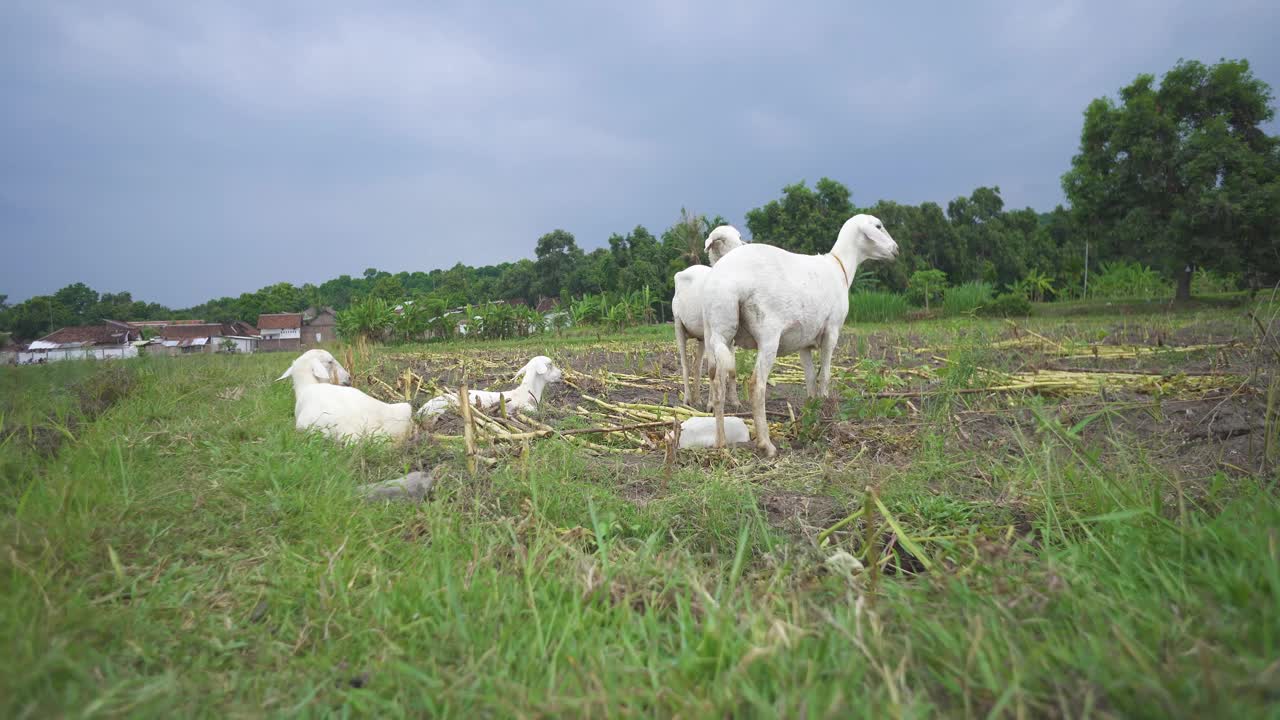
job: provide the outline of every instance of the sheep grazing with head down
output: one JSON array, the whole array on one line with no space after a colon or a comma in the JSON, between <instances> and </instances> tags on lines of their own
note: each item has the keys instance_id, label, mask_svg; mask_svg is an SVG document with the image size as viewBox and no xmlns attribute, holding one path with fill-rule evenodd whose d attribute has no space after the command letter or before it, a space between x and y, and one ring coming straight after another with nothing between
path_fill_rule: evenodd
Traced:
<instances>
[{"instance_id":1,"label":"sheep grazing with head down","mask_svg":"<svg viewBox=\"0 0 1280 720\"><path fill-rule=\"evenodd\" d=\"M683 399L686 404L695 405L700 402L701 381L704 354L701 285L711 268L703 265L693 265L675 274L675 290L672 302L672 312L683 383ZM704 247L713 266L726 254L744 245L739 232L731 226L722 225L713 229L706 239ZM686 359L687 340L691 338L697 340L693 364L698 374L691 388L689 370ZM731 389L730 399L733 405L737 406L736 382Z\"/></svg>"},{"instance_id":2,"label":"sheep grazing with head down","mask_svg":"<svg viewBox=\"0 0 1280 720\"><path fill-rule=\"evenodd\" d=\"M504 404L508 411L532 409L538 406L545 388L548 384L557 383L562 379L562 372L547 356L537 356L532 359L516 373L515 378L520 379L520 386L510 391L491 391L469 390L468 395L472 405L486 412L494 409ZM417 412L419 416L428 417L440 415L450 408L458 407L458 398L456 394L449 394L435 397L427 401Z\"/></svg>"},{"instance_id":3,"label":"sheep grazing with head down","mask_svg":"<svg viewBox=\"0 0 1280 720\"><path fill-rule=\"evenodd\" d=\"M802 255L759 243L742 247L724 257L708 274L701 287L704 321L704 341L712 358L711 391L716 420L716 447L724 447L724 389L735 373L733 346L757 349L751 400L757 446L772 458L777 452L770 440L765 408L768 376L778 355L799 352L804 369L808 397L828 395L832 355L848 310L848 291L858 265L865 260L890 260L898 255L898 246L878 218L860 213L844 223L830 253L822 255ZM820 351L821 367L816 389L812 352Z\"/></svg>"},{"instance_id":4,"label":"sheep grazing with head down","mask_svg":"<svg viewBox=\"0 0 1280 720\"><path fill-rule=\"evenodd\" d=\"M407 403L389 404L373 398L350 386L350 375L327 350L311 349L299 356L277 380L292 379L295 396L295 427L300 430L314 429L335 440L348 441L377 436L400 441L412 436L414 426L411 406Z\"/></svg>"}]
</instances>

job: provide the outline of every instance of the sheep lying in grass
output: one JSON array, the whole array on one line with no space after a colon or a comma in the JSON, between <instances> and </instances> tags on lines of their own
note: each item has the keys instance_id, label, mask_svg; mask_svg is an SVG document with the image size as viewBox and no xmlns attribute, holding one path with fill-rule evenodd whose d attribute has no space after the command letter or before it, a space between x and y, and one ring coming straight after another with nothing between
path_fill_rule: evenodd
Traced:
<instances>
[{"instance_id":1,"label":"sheep lying in grass","mask_svg":"<svg viewBox=\"0 0 1280 720\"><path fill-rule=\"evenodd\" d=\"M702 304L700 292L702 282L711 270L709 266L695 265L679 272L674 276L675 290L672 302L672 311L677 346L681 367L683 387L683 399L686 404L694 405L700 402L704 348L703 337ZM739 232L731 226L721 225L712 230L704 245L713 266L726 254L744 245ZM695 348L694 365L698 374L693 383L691 392L689 368L686 359L686 346L689 338L699 341ZM733 406L737 407L737 392L735 381L730 397Z\"/></svg>"},{"instance_id":2,"label":"sheep lying in grass","mask_svg":"<svg viewBox=\"0 0 1280 720\"><path fill-rule=\"evenodd\" d=\"M533 358L516 373L516 378L521 378L520 386L512 390L499 392L491 391L470 390L468 394L472 404L485 412L498 408L503 400L508 411L532 409L538 406L546 385L558 382L562 379L562 372L547 356L538 356ZM450 408L458 406L457 394L448 394L435 397L427 401L417 412L420 417L433 417L441 414Z\"/></svg>"},{"instance_id":3,"label":"sheep lying in grass","mask_svg":"<svg viewBox=\"0 0 1280 720\"><path fill-rule=\"evenodd\" d=\"M848 308L848 292L854 273L861 261L896 258L899 247L876 217L859 213L844 223L830 253L823 255L801 255L763 244L750 244L727 255L708 273L701 286L704 320L705 342L712 357L711 391L717 424L716 447L725 446L724 397L726 384L736 371L732 346L757 349L757 355L751 397L757 446L772 458L777 452L770 440L765 405L768 378L777 355L798 352L804 365L807 395L828 395L831 360ZM812 354L816 348L821 354L821 371L816 390Z\"/></svg>"},{"instance_id":4,"label":"sheep lying in grass","mask_svg":"<svg viewBox=\"0 0 1280 720\"><path fill-rule=\"evenodd\" d=\"M376 436L386 437L399 442L411 436L414 429L411 406L407 403L389 404L371 397L350 385L350 375L327 350L313 349L300 355L276 381L292 378L295 395L295 427L300 430L314 429L335 440L347 441Z\"/></svg>"},{"instance_id":5,"label":"sheep lying in grass","mask_svg":"<svg viewBox=\"0 0 1280 720\"><path fill-rule=\"evenodd\" d=\"M692 417L681 423L680 435L678 445L679 449L698 448L709 448L715 446L716 432L716 417ZM733 445L750 443L748 427L742 418L734 417L725 417L724 422L725 433L728 444Z\"/></svg>"}]
</instances>

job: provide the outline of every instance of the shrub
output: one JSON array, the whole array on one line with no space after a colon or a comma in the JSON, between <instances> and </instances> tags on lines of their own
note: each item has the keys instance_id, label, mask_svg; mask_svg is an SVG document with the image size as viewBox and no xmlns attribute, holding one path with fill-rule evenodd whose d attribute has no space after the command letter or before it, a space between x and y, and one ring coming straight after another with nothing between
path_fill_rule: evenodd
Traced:
<instances>
[{"instance_id":1,"label":"shrub","mask_svg":"<svg viewBox=\"0 0 1280 720\"><path fill-rule=\"evenodd\" d=\"M1240 278L1238 273L1223 274L1203 268L1198 268L1193 275L1191 286L1192 295L1224 293L1236 291L1240 288Z\"/></svg>"},{"instance_id":2,"label":"shrub","mask_svg":"<svg viewBox=\"0 0 1280 720\"><path fill-rule=\"evenodd\" d=\"M904 295L880 291L857 291L850 294L849 299L849 312L847 318L848 322L885 322L903 319L910 308L907 299Z\"/></svg>"},{"instance_id":3,"label":"shrub","mask_svg":"<svg viewBox=\"0 0 1280 720\"><path fill-rule=\"evenodd\" d=\"M1152 269L1137 262L1117 261L1110 263L1101 263L1100 272L1089 279L1089 296L1101 298L1150 298L1172 295L1172 287Z\"/></svg>"},{"instance_id":4,"label":"shrub","mask_svg":"<svg viewBox=\"0 0 1280 720\"><path fill-rule=\"evenodd\" d=\"M980 309L979 313L983 315L1002 317L1013 317L1030 315L1031 303L1025 294L1019 291L1000 293L991 302Z\"/></svg>"},{"instance_id":5,"label":"shrub","mask_svg":"<svg viewBox=\"0 0 1280 720\"><path fill-rule=\"evenodd\" d=\"M943 271L935 269L915 271L908 281L907 292L907 299L914 305L928 307L930 303L937 303L943 296L948 284L946 275Z\"/></svg>"},{"instance_id":6,"label":"shrub","mask_svg":"<svg viewBox=\"0 0 1280 720\"><path fill-rule=\"evenodd\" d=\"M949 315L971 314L992 301L993 289L991 284L983 281L977 281L961 284L947 290L943 297L943 306L944 314Z\"/></svg>"},{"instance_id":7,"label":"shrub","mask_svg":"<svg viewBox=\"0 0 1280 720\"><path fill-rule=\"evenodd\" d=\"M1047 296L1054 293L1054 278L1042 272L1038 268L1034 268L1015 286L1014 291L1023 293L1031 300L1038 302L1045 300Z\"/></svg>"}]
</instances>

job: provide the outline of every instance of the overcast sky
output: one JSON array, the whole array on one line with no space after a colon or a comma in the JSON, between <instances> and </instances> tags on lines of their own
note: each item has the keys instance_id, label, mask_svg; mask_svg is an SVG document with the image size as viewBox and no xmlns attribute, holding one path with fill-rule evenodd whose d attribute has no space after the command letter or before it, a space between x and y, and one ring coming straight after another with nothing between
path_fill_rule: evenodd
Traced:
<instances>
[{"instance_id":1,"label":"overcast sky","mask_svg":"<svg viewBox=\"0 0 1280 720\"><path fill-rule=\"evenodd\" d=\"M279 282L317 282L374 267L395 272L530 258L538 235L563 226L588 250L641 223L657 233L674 221L682 205L741 224L746 211L777 197L783 184L829 176L851 186L855 203L946 201L982 185L999 185L1008 206L1047 209L1064 200L1058 183L1078 143L1083 108L1093 98L1114 93L1141 72L1164 73L1179 59L1248 58L1258 76L1280 89L1280 4L1273 0L938 3L926 12L918 3L790 2L388 2L80 2L0 0L0 291L15 301L78 281L178 307Z\"/></svg>"}]
</instances>

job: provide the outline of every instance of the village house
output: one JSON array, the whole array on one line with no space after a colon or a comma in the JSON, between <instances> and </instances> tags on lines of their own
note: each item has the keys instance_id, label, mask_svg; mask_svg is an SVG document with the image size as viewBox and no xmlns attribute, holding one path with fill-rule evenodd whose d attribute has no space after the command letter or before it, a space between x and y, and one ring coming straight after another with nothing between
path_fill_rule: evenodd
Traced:
<instances>
[{"instance_id":1,"label":"village house","mask_svg":"<svg viewBox=\"0 0 1280 720\"><path fill-rule=\"evenodd\" d=\"M141 343L141 330L127 323L110 320L105 320L99 325L65 327L51 333L33 342L26 348L18 353L17 364L27 364L51 362L69 359L110 359L136 357L139 353L137 343Z\"/></svg>"},{"instance_id":2,"label":"village house","mask_svg":"<svg viewBox=\"0 0 1280 720\"><path fill-rule=\"evenodd\" d=\"M320 308L309 308L301 313L283 313L263 314L258 317L258 327L261 337L259 348L264 351L287 350L298 350L332 342L337 339L336 330L337 319L335 311L327 306Z\"/></svg>"},{"instance_id":3,"label":"village house","mask_svg":"<svg viewBox=\"0 0 1280 720\"><path fill-rule=\"evenodd\" d=\"M301 341L303 321L303 313L272 313L259 315L257 326L261 337L259 348L264 351L297 350L301 348Z\"/></svg>"},{"instance_id":4,"label":"village house","mask_svg":"<svg viewBox=\"0 0 1280 720\"><path fill-rule=\"evenodd\" d=\"M251 353L257 350L260 339L256 329L244 322L237 321L230 323L177 324L164 327L160 332L159 339L148 348L148 352L152 353L173 355L206 352L228 352Z\"/></svg>"},{"instance_id":5,"label":"village house","mask_svg":"<svg viewBox=\"0 0 1280 720\"><path fill-rule=\"evenodd\" d=\"M303 345L317 345L336 341L337 337L336 329L337 321L336 312L330 307L311 307L303 312Z\"/></svg>"}]
</instances>

